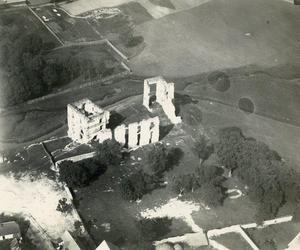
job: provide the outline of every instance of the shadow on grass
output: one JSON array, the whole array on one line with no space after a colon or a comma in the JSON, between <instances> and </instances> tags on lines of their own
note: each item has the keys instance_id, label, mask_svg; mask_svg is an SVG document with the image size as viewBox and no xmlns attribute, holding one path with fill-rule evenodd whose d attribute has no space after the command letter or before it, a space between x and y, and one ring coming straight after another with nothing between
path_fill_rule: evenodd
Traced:
<instances>
[{"instance_id":1,"label":"shadow on grass","mask_svg":"<svg viewBox=\"0 0 300 250\"><path fill-rule=\"evenodd\" d=\"M183 106L189 104L195 104L199 102L193 99L193 98L188 95L184 94L183 96L183 94L175 93L174 104L175 108L176 112L175 110L176 115L179 115L181 110L181 106Z\"/></svg>"},{"instance_id":2,"label":"shadow on grass","mask_svg":"<svg viewBox=\"0 0 300 250\"><path fill-rule=\"evenodd\" d=\"M159 140L161 140L166 136L167 136L174 126L174 124L168 124L170 125L160 126L159 125L160 137L159 135Z\"/></svg>"}]
</instances>

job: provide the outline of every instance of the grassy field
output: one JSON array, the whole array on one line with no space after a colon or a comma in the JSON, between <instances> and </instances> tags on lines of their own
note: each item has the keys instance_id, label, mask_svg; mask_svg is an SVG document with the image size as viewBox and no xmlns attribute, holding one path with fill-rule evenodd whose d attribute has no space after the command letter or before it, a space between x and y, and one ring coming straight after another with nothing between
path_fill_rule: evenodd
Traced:
<instances>
[{"instance_id":1,"label":"grassy field","mask_svg":"<svg viewBox=\"0 0 300 250\"><path fill-rule=\"evenodd\" d=\"M283 223L278 225L273 225L266 228L258 229L250 229L246 230L246 232L257 245L261 250L284 249L285 249L290 242L299 232L299 223L291 222L287 223Z\"/></svg>"},{"instance_id":2,"label":"grassy field","mask_svg":"<svg viewBox=\"0 0 300 250\"><path fill-rule=\"evenodd\" d=\"M300 96L300 86L298 80L290 80L277 77L269 74L263 71L250 71L246 69L240 69L239 71L228 73L230 83L230 87L225 92L216 90L208 81L206 77L189 85L184 91L194 97L198 97L202 99L209 100L231 106L235 108L239 108L239 101L243 98L249 99L254 105L254 113L277 120L298 126L300 125L300 118L298 112L300 105L300 101L298 97ZM281 70L279 66L277 70Z\"/></svg>"},{"instance_id":3,"label":"grassy field","mask_svg":"<svg viewBox=\"0 0 300 250\"><path fill-rule=\"evenodd\" d=\"M66 43L77 42L81 42L92 41L101 39L100 33L98 33L91 27L86 19L70 17L66 12L61 10L62 9L57 8L53 5L54 6L46 6L33 8L36 14L41 18L44 16L49 20L44 22L62 41ZM56 12L53 11L55 8Z\"/></svg>"},{"instance_id":4,"label":"grassy field","mask_svg":"<svg viewBox=\"0 0 300 250\"><path fill-rule=\"evenodd\" d=\"M299 62L299 43L300 35L297 31L300 23L300 10L291 4L276 0L253 1L241 0L232 0L228 1L214 0L197 7L143 23L135 28L143 36L146 46L143 52L132 59L130 64L134 72L141 75L186 76L219 69L239 67L252 64L272 66L288 62Z\"/></svg>"},{"instance_id":5,"label":"grassy field","mask_svg":"<svg viewBox=\"0 0 300 250\"><path fill-rule=\"evenodd\" d=\"M48 42L52 42L56 44L58 47L59 43L58 42L53 36L41 23L28 9L29 8L22 7L18 8L14 8L2 9L0 11L0 29L1 29L3 25L7 25L10 29L12 29L16 31L20 31L19 35L22 35L32 33L38 33L41 38L45 41Z\"/></svg>"},{"instance_id":6,"label":"grassy field","mask_svg":"<svg viewBox=\"0 0 300 250\"><path fill-rule=\"evenodd\" d=\"M252 248L243 238L242 236L236 233L229 233L213 238L216 241L229 249L234 250L241 250L239 249L247 250L251 250Z\"/></svg>"}]
</instances>

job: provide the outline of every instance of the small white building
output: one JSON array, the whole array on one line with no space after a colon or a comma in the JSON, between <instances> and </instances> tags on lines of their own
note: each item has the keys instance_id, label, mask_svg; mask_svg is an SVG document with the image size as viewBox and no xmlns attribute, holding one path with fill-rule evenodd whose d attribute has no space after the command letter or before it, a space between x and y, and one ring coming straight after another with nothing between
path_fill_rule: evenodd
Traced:
<instances>
[{"instance_id":1,"label":"small white building","mask_svg":"<svg viewBox=\"0 0 300 250\"><path fill-rule=\"evenodd\" d=\"M113 244L104 240L95 250L119 250L119 248Z\"/></svg>"},{"instance_id":2,"label":"small white building","mask_svg":"<svg viewBox=\"0 0 300 250\"><path fill-rule=\"evenodd\" d=\"M297 234L295 238L289 243L287 248L284 250L299 250L300 248L300 233L298 234Z\"/></svg>"},{"instance_id":3,"label":"small white building","mask_svg":"<svg viewBox=\"0 0 300 250\"><path fill-rule=\"evenodd\" d=\"M19 225L14 221L10 221L12 222L8 222L0 223L0 241L4 240L13 239L21 240L21 233Z\"/></svg>"}]
</instances>

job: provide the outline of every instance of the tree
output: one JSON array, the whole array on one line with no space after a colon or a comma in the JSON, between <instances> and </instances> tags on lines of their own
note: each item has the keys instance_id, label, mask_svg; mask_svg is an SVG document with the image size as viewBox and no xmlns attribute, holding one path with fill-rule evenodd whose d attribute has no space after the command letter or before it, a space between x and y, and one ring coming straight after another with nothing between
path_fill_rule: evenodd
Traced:
<instances>
[{"instance_id":1,"label":"tree","mask_svg":"<svg viewBox=\"0 0 300 250\"><path fill-rule=\"evenodd\" d=\"M139 171L123 179L120 184L121 193L123 198L130 201L134 201L140 199L146 194L150 192L160 185L161 181L158 177L149 175L142 172L143 171Z\"/></svg>"},{"instance_id":2,"label":"tree","mask_svg":"<svg viewBox=\"0 0 300 250\"><path fill-rule=\"evenodd\" d=\"M207 160L209 157L213 152L214 151L213 144L209 144L209 139L202 134L196 138L196 140L193 149L193 150L196 154L198 157L200 161L200 165L201 165L203 161Z\"/></svg>"},{"instance_id":3,"label":"tree","mask_svg":"<svg viewBox=\"0 0 300 250\"><path fill-rule=\"evenodd\" d=\"M66 183L70 188L83 187L88 185L102 174L105 172L106 168L104 165L100 164L93 159L88 159L79 162L65 161L61 162L59 165L59 180Z\"/></svg>"},{"instance_id":4,"label":"tree","mask_svg":"<svg viewBox=\"0 0 300 250\"><path fill-rule=\"evenodd\" d=\"M140 171L139 173L132 174L132 175L123 179L120 184L122 197L127 200L132 201L142 198L146 191L146 183L144 179L143 175Z\"/></svg>"},{"instance_id":5,"label":"tree","mask_svg":"<svg viewBox=\"0 0 300 250\"><path fill-rule=\"evenodd\" d=\"M100 163L107 166L115 166L119 165L122 159L122 148L121 144L114 140L106 140L102 143L95 145L96 153L95 159Z\"/></svg>"},{"instance_id":6,"label":"tree","mask_svg":"<svg viewBox=\"0 0 300 250\"><path fill-rule=\"evenodd\" d=\"M231 128L226 128L221 130L219 133L219 141L216 145L216 152L220 162L222 164L227 168L232 170L238 167L237 166L236 152L239 151L239 148L244 139L242 132L239 128L233 127L229 127Z\"/></svg>"},{"instance_id":7,"label":"tree","mask_svg":"<svg viewBox=\"0 0 300 250\"><path fill-rule=\"evenodd\" d=\"M67 204L67 199L65 198L63 198L59 200L56 210L59 211L63 213L71 213L73 208L72 209L72 204L68 203Z\"/></svg>"},{"instance_id":8,"label":"tree","mask_svg":"<svg viewBox=\"0 0 300 250\"><path fill-rule=\"evenodd\" d=\"M167 151L164 145L159 143L152 145L151 151L146 155L146 164L147 168L146 171L150 172L151 174L158 175L162 174L163 172L167 170Z\"/></svg>"},{"instance_id":9,"label":"tree","mask_svg":"<svg viewBox=\"0 0 300 250\"><path fill-rule=\"evenodd\" d=\"M198 189L194 192L193 197L195 197L201 202L203 202L208 205L214 207L222 205L223 202L226 197L227 197L225 191L222 187L211 184L213 183L206 182L208 183L203 184L200 189Z\"/></svg>"},{"instance_id":10,"label":"tree","mask_svg":"<svg viewBox=\"0 0 300 250\"><path fill-rule=\"evenodd\" d=\"M185 175L181 175L173 179L172 188L177 194L181 194L185 193L192 192L200 187L199 183L195 174L187 174Z\"/></svg>"},{"instance_id":11,"label":"tree","mask_svg":"<svg viewBox=\"0 0 300 250\"><path fill-rule=\"evenodd\" d=\"M215 165L208 165L206 166L202 166L198 167L196 171L197 175L197 182L198 182L200 186L206 183L211 183L217 186L221 186L221 185L225 180L225 178L223 176L224 171L222 168Z\"/></svg>"}]
</instances>

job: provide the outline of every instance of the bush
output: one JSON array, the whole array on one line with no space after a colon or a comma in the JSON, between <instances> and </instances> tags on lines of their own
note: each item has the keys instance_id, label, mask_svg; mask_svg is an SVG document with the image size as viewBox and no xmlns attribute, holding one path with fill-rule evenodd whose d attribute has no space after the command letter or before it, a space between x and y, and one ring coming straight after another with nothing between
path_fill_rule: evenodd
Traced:
<instances>
[{"instance_id":1,"label":"bush","mask_svg":"<svg viewBox=\"0 0 300 250\"><path fill-rule=\"evenodd\" d=\"M166 147L162 144L158 143L153 145L152 146L151 151L147 153L146 158L146 164L147 168L146 171L148 170L151 174L158 175L162 174L163 172L167 170L167 152Z\"/></svg>"},{"instance_id":2,"label":"bush","mask_svg":"<svg viewBox=\"0 0 300 250\"><path fill-rule=\"evenodd\" d=\"M56 210L59 211L63 213L71 213L73 208L72 209L72 204L68 203L67 204L67 199L65 198L63 198L59 200Z\"/></svg>"},{"instance_id":3,"label":"bush","mask_svg":"<svg viewBox=\"0 0 300 250\"><path fill-rule=\"evenodd\" d=\"M128 41L126 45L128 47L134 47L144 42L144 38L141 36L132 36Z\"/></svg>"},{"instance_id":4,"label":"bush","mask_svg":"<svg viewBox=\"0 0 300 250\"><path fill-rule=\"evenodd\" d=\"M193 150L196 154L200 160L200 166L202 162L208 159L211 154L213 153L214 149L213 144L209 144L209 140L203 135L201 135L197 137L194 145Z\"/></svg>"},{"instance_id":5,"label":"bush","mask_svg":"<svg viewBox=\"0 0 300 250\"><path fill-rule=\"evenodd\" d=\"M65 161L61 162L59 165L59 180L66 183L68 187L73 188L79 187L83 187L88 185L102 174L105 172L106 168L104 165L100 164L94 160L92 159L87 159L89 160L84 160L79 162Z\"/></svg>"},{"instance_id":6,"label":"bush","mask_svg":"<svg viewBox=\"0 0 300 250\"><path fill-rule=\"evenodd\" d=\"M153 175L160 176L165 172L171 169L175 166L179 164L180 160L183 156L183 151L179 148L172 148L168 150L166 149L165 145L158 143L153 145L152 146L151 151L147 153L146 158L146 163L145 165L146 169L144 169L147 173Z\"/></svg>"},{"instance_id":7,"label":"bush","mask_svg":"<svg viewBox=\"0 0 300 250\"><path fill-rule=\"evenodd\" d=\"M175 178L174 178L172 186L173 191L174 191L178 194L187 193L195 190L199 188L200 186L198 182L197 178L195 174L187 174L185 175L181 175Z\"/></svg>"},{"instance_id":8,"label":"bush","mask_svg":"<svg viewBox=\"0 0 300 250\"><path fill-rule=\"evenodd\" d=\"M201 185L201 188L195 191L193 195L193 197L196 197L200 202L204 202L206 204L210 206L215 207L222 205L224 200L226 197L225 189L220 186L217 186L212 183L203 183L205 184Z\"/></svg>"},{"instance_id":9,"label":"bush","mask_svg":"<svg viewBox=\"0 0 300 250\"><path fill-rule=\"evenodd\" d=\"M187 196L191 196L190 192L194 193L191 195L203 201L210 206L214 206L221 205L224 200L227 196L225 190L226 190L222 185L225 180L226 180L223 176L223 169L219 167L213 165L211 166L202 166L197 169L196 173L190 174L181 175L173 179L172 188L177 194L183 194ZM209 197L213 195L215 197Z\"/></svg>"},{"instance_id":10,"label":"bush","mask_svg":"<svg viewBox=\"0 0 300 250\"><path fill-rule=\"evenodd\" d=\"M149 175L144 173L141 171L138 172L133 174L123 179L120 184L121 192L123 198L130 201L134 201L140 199L146 194L150 192L159 186L160 186L160 179L154 176Z\"/></svg>"},{"instance_id":11,"label":"bush","mask_svg":"<svg viewBox=\"0 0 300 250\"><path fill-rule=\"evenodd\" d=\"M113 140L105 140L104 142L95 146L96 150L96 154L95 159L102 164L108 166L115 166L119 165L122 159L122 146L117 141Z\"/></svg>"}]
</instances>

